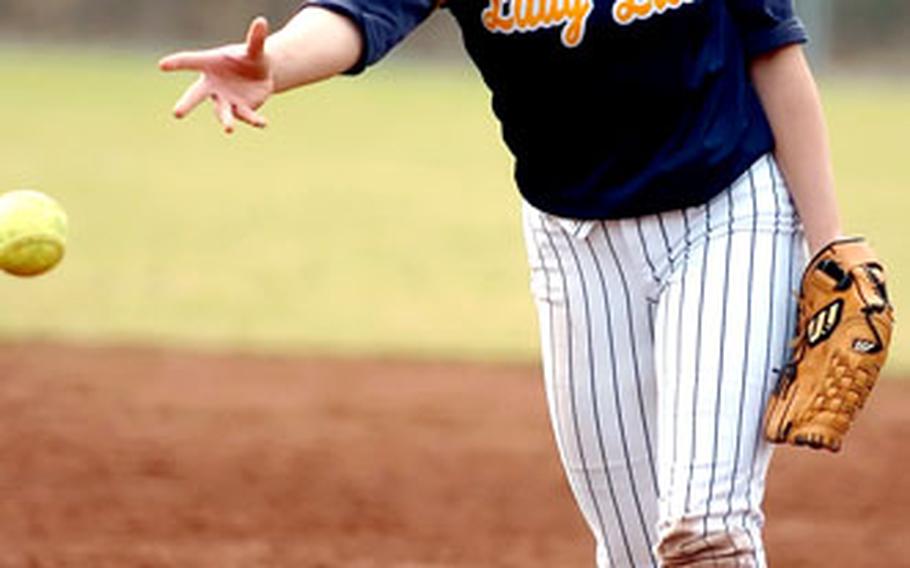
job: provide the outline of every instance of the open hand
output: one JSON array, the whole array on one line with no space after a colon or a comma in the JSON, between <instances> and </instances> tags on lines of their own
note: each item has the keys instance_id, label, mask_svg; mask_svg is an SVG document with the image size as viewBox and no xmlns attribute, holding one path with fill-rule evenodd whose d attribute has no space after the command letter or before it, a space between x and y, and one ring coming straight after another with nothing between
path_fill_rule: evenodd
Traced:
<instances>
[{"instance_id":1,"label":"open hand","mask_svg":"<svg viewBox=\"0 0 910 568\"><path fill-rule=\"evenodd\" d=\"M188 114L206 98L211 98L215 108L216 116L227 134L233 132L237 119L259 128L266 127L266 119L256 112L273 93L275 84L272 68L265 52L265 41L269 34L269 26L265 17L258 17L250 24L245 44L235 44L206 50L175 53L160 60L159 66L162 71L195 71L201 73L200 77L183 95L176 104L173 111L176 118L182 118Z\"/></svg>"}]
</instances>

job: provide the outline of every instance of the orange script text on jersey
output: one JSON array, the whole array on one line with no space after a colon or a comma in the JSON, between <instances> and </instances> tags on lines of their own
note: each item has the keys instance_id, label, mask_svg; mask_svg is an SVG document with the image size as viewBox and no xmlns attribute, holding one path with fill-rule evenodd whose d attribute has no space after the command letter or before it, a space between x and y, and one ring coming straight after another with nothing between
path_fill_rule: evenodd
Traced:
<instances>
[{"instance_id":1,"label":"orange script text on jersey","mask_svg":"<svg viewBox=\"0 0 910 568\"><path fill-rule=\"evenodd\" d=\"M562 43L567 47L574 47L580 44L584 36L586 22L594 7L593 0L490 0L490 4L482 13L483 24L488 31L501 33L526 32L564 25L561 35Z\"/></svg>"}]
</instances>

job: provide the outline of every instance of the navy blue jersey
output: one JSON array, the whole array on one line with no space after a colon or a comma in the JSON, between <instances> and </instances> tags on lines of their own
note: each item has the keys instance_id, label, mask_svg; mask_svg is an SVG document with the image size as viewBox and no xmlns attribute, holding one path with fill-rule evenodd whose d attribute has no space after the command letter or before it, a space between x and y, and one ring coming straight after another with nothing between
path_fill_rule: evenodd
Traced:
<instances>
[{"instance_id":1,"label":"navy blue jersey","mask_svg":"<svg viewBox=\"0 0 910 568\"><path fill-rule=\"evenodd\" d=\"M635 216L704 203L732 183L758 158L774 148L772 133L748 74L749 59L785 45L806 41L806 33L789 0L449 0L446 5L461 26L465 46L492 93L492 107L501 124L504 139L515 158L515 177L521 194L535 207L562 216L586 219ZM354 73L377 61L436 8L437 0L311 0L309 4L323 6L351 17L363 33L366 48Z\"/></svg>"}]
</instances>

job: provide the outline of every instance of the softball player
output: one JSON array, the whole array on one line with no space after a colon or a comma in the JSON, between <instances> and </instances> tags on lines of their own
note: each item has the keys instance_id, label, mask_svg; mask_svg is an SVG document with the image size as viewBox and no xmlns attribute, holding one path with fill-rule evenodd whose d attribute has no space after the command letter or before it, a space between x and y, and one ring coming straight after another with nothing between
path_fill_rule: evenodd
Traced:
<instances>
[{"instance_id":1,"label":"softball player","mask_svg":"<svg viewBox=\"0 0 910 568\"><path fill-rule=\"evenodd\" d=\"M807 38L789 0L451 0L443 7L434 0L311 0L274 36L260 17L252 23L246 43L165 57L162 70L198 70L200 78L175 106L179 118L210 97L224 129L231 132L237 119L261 127L266 121L257 111L270 95L342 73L357 73L378 60L437 8L448 9L461 27L465 46L489 88L505 141L515 158L515 177L524 201L524 223L533 290L539 313L546 392L558 449L575 498L594 535L598 566L764 566L761 502L770 449L759 432L763 408L785 356L794 313L793 295L807 249L816 250L840 234L825 127L814 83L799 46Z\"/></svg>"}]
</instances>

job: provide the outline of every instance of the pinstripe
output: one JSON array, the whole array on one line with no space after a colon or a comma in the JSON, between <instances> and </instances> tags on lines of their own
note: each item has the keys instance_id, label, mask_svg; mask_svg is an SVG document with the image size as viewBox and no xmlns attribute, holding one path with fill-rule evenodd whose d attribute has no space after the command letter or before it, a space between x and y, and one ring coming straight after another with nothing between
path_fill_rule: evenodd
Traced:
<instances>
[{"instance_id":1,"label":"pinstripe","mask_svg":"<svg viewBox=\"0 0 910 568\"><path fill-rule=\"evenodd\" d=\"M686 512L690 509L691 499L691 490L696 458L696 448L698 425L697 416L698 398L700 378L701 348L703 321L704 303L708 264L708 255L710 247L710 233L711 229L710 218L710 207L705 205L705 220L706 228L701 275L699 300L697 313L699 314L696 333L695 360L692 413L693 418L689 467L689 476L687 482L685 505Z\"/></svg>"},{"instance_id":2,"label":"pinstripe","mask_svg":"<svg viewBox=\"0 0 910 568\"><path fill-rule=\"evenodd\" d=\"M724 528L729 531L729 516L732 512L733 504L733 497L735 493L743 433L743 427L747 382L750 366L750 349L752 329L752 319L753 285L755 262L755 254L757 235L758 207L755 183L751 169L748 174L752 204L752 223L750 235L750 250L748 263L746 313L743 353L743 366L740 387L740 397L738 415L736 441L734 452L733 470L729 493L731 497L728 501L728 507L723 519ZM757 564L759 562L756 551L756 544L751 533L746 526L742 526L752 543L753 555Z\"/></svg>"},{"instance_id":3,"label":"pinstripe","mask_svg":"<svg viewBox=\"0 0 910 568\"><path fill-rule=\"evenodd\" d=\"M656 316L656 310L657 302L652 301L648 299L648 303L647 310L648 310L647 319L649 331L649 337L652 345L654 344L655 332L654 328Z\"/></svg>"},{"instance_id":4,"label":"pinstripe","mask_svg":"<svg viewBox=\"0 0 910 568\"><path fill-rule=\"evenodd\" d=\"M533 233L533 226L530 231L529 237L533 240L542 272L545 280L545 287L548 292L551 288L549 271L547 270L542 248ZM552 323L555 318L554 313L553 302L548 297L546 303L548 307L548 326L550 333L550 345L549 352L554 355L556 351L555 344L555 339L553 334ZM554 388L551 389L553 399L554 417L557 422L559 418L558 413L559 408L558 399L558 390ZM556 376L556 365L555 356L551 356L551 362L553 366L550 373L551 378ZM536 219L540 221L539 215L535 215Z\"/></svg>"},{"instance_id":5,"label":"pinstripe","mask_svg":"<svg viewBox=\"0 0 910 568\"><path fill-rule=\"evenodd\" d=\"M533 241L537 256L545 282L545 289L548 293L551 288L549 272L546 268L546 263L543 254L542 247L534 235L534 227L529 227L528 237ZM547 319L549 332L549 353L555 354L555 339L553 334L552 323L554 319L554 311L552 299L547 298L546 303L548 307L548 315ZM558 422L559 418L558 414L559 406L557 397L558 393L557 389L551 388L553 400L554 421ZM555 356L551 354L551 359L552 367L550 371L550 377L556 377L556 365ZM535 218L540 222L540 216L535 214Z\"/></svg>"},{"instance_id":6,"label":"pinstripe","mask_svg":"<svg viewBox=\"0 0 910 568\"><path fill-rule=\"evenodd\" d=\"M603 232L619 275L623 291L626 309L629 336L631 340L629 344L633 366L639 410L644 436L644 440L655 494L659 493L655 464L642 389L642 379L639 362L633 314L630 291L627 279L606 224L601 222Z\"/></svg>"},{"instance_id":7,"label":"pinstripe","mask_svg":"<svg viewBox=\"0 0 910 568\"><path fill-rule=\"evenodd\" d=\"M659 289L661 282L657 270L649 252L647 244L647 240L644 235L642 228L641 218L639 216L636 220L636 226L643 253L644 258L650 269L651 276ZM654 334L654 317L653 310L656 303L648 300L648 317L649 335L653 346Z\"/></svg>"},{"instance_id":8,"label":"pinstripe","mask_svg":"<svg viewBox=\"0 0 910 568\"><path fill-rule=\"evenodd\" d=\"M613 392L620 438L629 479L632 494L640 524L648 547L652 547L649 528L645 519L634 475L626 432L624 415L619 395L620 389L616 357L615 340L613 329L613 312L611 305L609 290L607 285L602 266L597 255L592 255L605 300L605 305L607 312L605 316L605 321L609 346L611 375L613 383ZM605 226L603 227L605 238L608 238Z\"/></svg>"},{"instance_id":9,"label":"pinstripe","mask_svg":"<svg viewBox=\"0 0 910 568\"><path fill-rule=\"evenodd\" d=\"M768 304L769 314L769 329L774 329L775 312L774 307L778 277L777 272L777 256L778 242L782 232L781 219L782 212L777 182L769 159L769 173L774 200L775 216L772 245L772 254ZM762 392L762 403L759 408L758 422L760 426L755 433L752 462L750 471L747 501L752 507L757 507L757 504L752 504L753 498L753 489L755 482L755 470L762 436L761 415L767 404L769 391L768 381L771 375L769 371L771 366L771 351L773 347L769 341L765 353L765 359L763 367L764 380ZM743 525L747 526L746 517L749 511L744 511L743 516ZM789 286L789 277L786 285Z\"/></svg>"},{"instance_id":10,"label":"pinstripe","mask_svg":"<svg viewBox=\"0 0 910 568\"><path fill-rule=\"evenodd\" d=\"M551 299L547 298L548 313L549 345L550 359L552 366L550 371L550 375L555 383L556 371L556 363L555 355L556 351L554 334L552 323L555 319L553 303ZM548 293L551 288L549 271L546 268L542 247L534 235L534 228L530 227L528 238L532 239L534 243L538 258L545 281L545 287ZM552 392L553 402L553 417L554 425L560 423L559 414L560 406L558 396L558 389L552 386L548 389ZM539 214L534 213L535 218L541 225L541 229L545 230L542 225L542 221Z\"/></svg>"},{"instance_id":11,"label":"pinstripe","mask_svg":"<svg viewBox=\"0 0 910 568\"><path fill-rule=\"evenodd\" d=\"M658 213L656 216L658 223L658 225L662 239L666 252L666 258L669 265L669 270L672 272L675 268L675 262L672 249L666 229L662 213ZM655 277L659 285L660 283L659 279ZM652 339L654 335L652 327Z\"/></svg>"},{"instance_id":12,"label":"pinstripe","mask_svg":"<svg viewBox=\"0 0 910 568\"><path fill-rule=\"evenodd\" d=\"M728 189L726 193L728 200L728 231L725 252L725 266L723 280L723 294L719 342L717 381L712 452L711 471L709 482L703 533L706 538L708 534L708 520L710 516L718 458L718 442L720 426L720 418L722 407L722 388L724 384L725 356L725 341L727 330L727 313L729 301L729 281L732 246L733 216L733 208L732 191Z\"/></svg>"},{"instance_id":13,"label":"pinstripe","mask_svg":"<svg viewBox=\"0 0 910 568\"><path fill-rule=\"evenodd\" d=\"M544 227L544 232L555 257L562 282L566 305L566 334L568 359L567 368L567 377L569 382L570 400L570 407L580 462L583 470L586 484L597 518L599 534L605 536L605 527L599 503L591 480L590 473L581 438L577 405L574 373L571 315L571 300L565 270L561 257L549 231Z\"/></svg>"},{"instance_id":14,"label":"pinstripe","mask_svg":"<svg viewBox=\"0 0 910 568\"><path fill-rule=\"evenodd\" d=\"M609 464L605 447L598 401L595 372L596 366L594 358L595 352L591 330L593 322L591 318L590 303L586 282L581 263L572 239L563 230L563 235L574 260L579 275L578 279L584 302L584 310L586 321L586 332L587 350L589 359L588 364L589 380L593 419L595 427L598 448L603 465L604 472L613 506L615 510L623 541L630 564L634 566L634 557L628 539L615 493L611 476L609 470ZM609 547L604 529L602 528L603 537L609 553Z\"/></svg>"},{"instance_id":15,"label":"pinstripe","mask_svg":"<svg viewBox=\"0 0 910 568\"><path fill-rule=\"evenodd\" d=\"M672 268L674 264L672 249L668 236L663 218L663 214L657 213L657 218L660 230L666 249L668 261L670 262Z\"/></svg>"},{"instance_id":16,"label":"pinstripe","mask_svg":"<svg viewBox=\"0 0 910 568\"><path fill-rule=\"evenodd\" d=\"M796 315L794 303L795 302L796 292L793 288L794 284L794 280L795 260L797 256L796 249L800 246L797 234L795 232L791 234L789 255L788 262L788 271L787 286L791 288L791 292L788 296L787 310L786 329L792 331L795 329L795 321ZM782 344L782 351L779 360L783 366L786 362L790 353L789 351L790 347L787 341Z\"/></svg>"},{"instance_id":17,"label":"pinstripe","mask_svg":"<svg viewBox=\"0 0 910 568\"><path fill-rule=\"evenodd\" d=\"M644 257L650 269L651 274L656 284L660 285L660 281L657 275L657 271L649 253L646 240L643 233L640 216L634 220L636 220L637 231L643 252Z\"/></svg>"},{"instance_id":18,"label":"pinstripe","mask_svg":"<svg viewBox=\"0 0 910 568\"><path fill-rule=\"evenodd\" d=\"M660 337L655 337L655 368L656 378L659 382L658 407L658 448L659 472L661 484L659 494L659 500L669 504L672 485L672 469L667 469L666 464L673 464L668 459L669 447L675 446L674 431L672 422L676 418L664 410L665 406L670 400L670 384L666 379L672 376L670 356L672 352L670 339L674 336L670 330L675 314L671 308L671 301L662 301L658 306L658 333ZM673 293L673 288L668 288L667 295ZM662 349L661 354L656 353L658 348Z\"/></svg>"},{"instance_id":19,"label":"pinstripe","mask_svg":"<svg viewBox=\"0 0 910 568\"><path fill-rule=\"evenodd\" d=\"M684 313L684 307L686 303L686 297L688 272L687 268L690 257L691 244L690 235L690 229L687 212L683 209L682 216L684 227L684 238L685 244L683 262L683 270L681 278L681 290L677 323L675 372L676 380L674 391L673 418L675 423L679 419L679 400L680 382L682 374L680 369L681 363ZM678 468L678 436L683 430L674 424L673 431L673 444L672 461L673 467L671 471L670 488L675 487L676 472Z\"/></svg>"},{"instance_id":20,"label":"pinstripe","mask_svg":"<svg viewBox=\"0 0 910 568\"><path fill-rule=\"evenodd\" d=\"M795 286L800 284L794 281L795 260L798 255L798 251L802 246L800 240L794 232L791 236L791 254L790 261L788 265L788 284L793 291L788 297L788 308L787 313L789 317L789 325L787 329L795 331L797 316L795 303L797 295ZM784 358L789 354L789 344L784 342Z\"/></svg>"}]
</instances>

